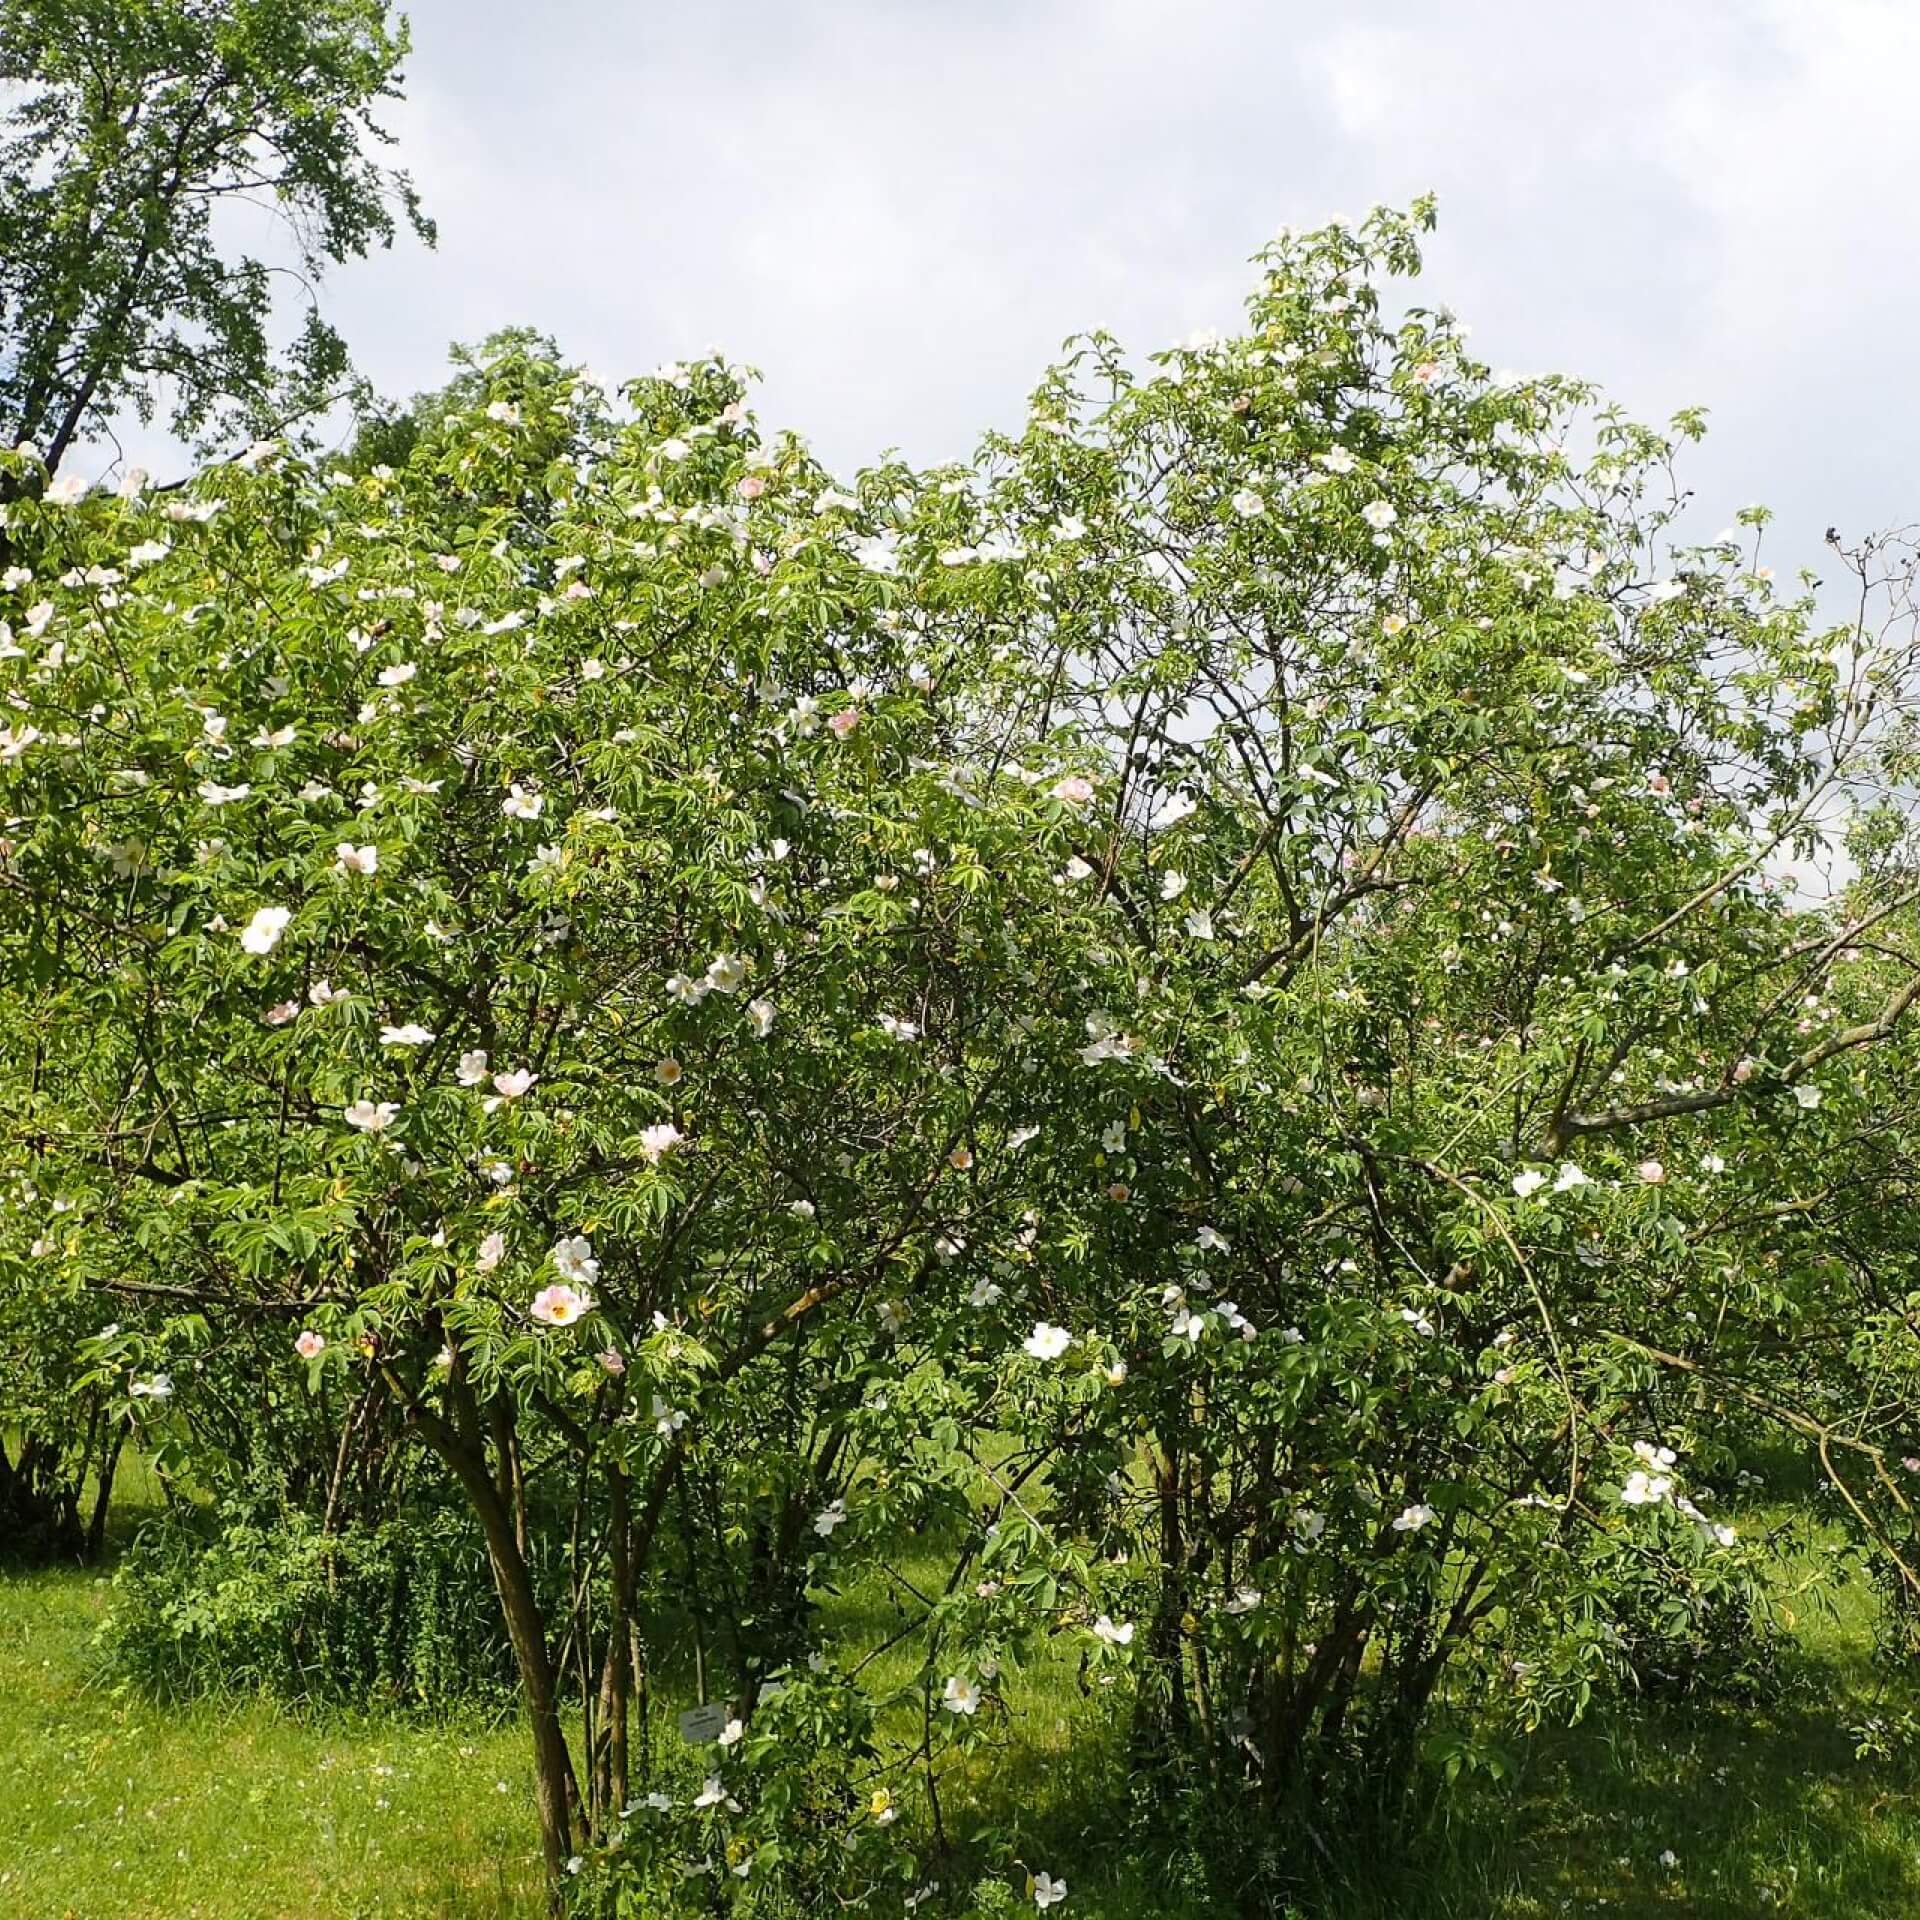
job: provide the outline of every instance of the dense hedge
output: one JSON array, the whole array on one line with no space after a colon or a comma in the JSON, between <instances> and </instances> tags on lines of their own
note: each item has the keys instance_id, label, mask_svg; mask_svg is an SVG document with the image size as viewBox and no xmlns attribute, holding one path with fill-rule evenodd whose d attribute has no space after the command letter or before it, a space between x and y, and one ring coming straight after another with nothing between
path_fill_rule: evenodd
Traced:
<instances>
[{"instance_id":1,"label":"dense hedge","mask_svg":"<svg viewBox=\"0 0 1920 1920\"><path fill-rule=\"evenodd\" d=\"M270 1527L231 1519L213 1532L172 1520L150 1529L126 1555L115 1576L113 1602L102 1637L113 1671L156 1696L171 1699L257 1692L300 1707L409 1709L431 1714L510 1703L515 1695L513 1666L478 1527L462 1514L440 1510L365 1529L323 1535L310 1520L290 1515Z\"/></svg>"}]
</instances>

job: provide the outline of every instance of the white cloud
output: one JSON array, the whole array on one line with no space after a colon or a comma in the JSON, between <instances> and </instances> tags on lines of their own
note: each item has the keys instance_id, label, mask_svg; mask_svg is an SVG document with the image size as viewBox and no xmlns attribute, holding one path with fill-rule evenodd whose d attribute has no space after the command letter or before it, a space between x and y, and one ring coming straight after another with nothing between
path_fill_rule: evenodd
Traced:
<instances>
[{"instance_id":1,"label":"white cloud","mask_svg":"<svg viewBox=\"0 0 1920 1920\"><path fill-rule=\"evenodd\" d=\"M764 413L801 429L843 467L895 444L919 460L963 452L983 425L1008 422L1065 333L1102 324L1140 351L1236 316L1249 253L1275 229L1438 189L1442 220L1420 296L1460 311L1493 364L1589 373L1642 415L1707 404L1715 435L1687 465L1708 531L1758 496L1782 507L1774 560L1818 562L1827 523L1855 531L1912 513L1907 460L1916 404L1901 371L1920 279L1910 184L1920 172L1920 123L1905 98L1920 50L1920 18L1901 0L1621 0L1602 8L1547 8L1524 0L1378 1L1364 11L1255 0L948 0L646 9L493 0L414 0L410 98L390 116L444 238L437 256L406 245L335 275L330 308L380 386L401 393L439 380L447 341L531 321L608 376L716 345L765 371Z\"/></svg>"}]
</instances>

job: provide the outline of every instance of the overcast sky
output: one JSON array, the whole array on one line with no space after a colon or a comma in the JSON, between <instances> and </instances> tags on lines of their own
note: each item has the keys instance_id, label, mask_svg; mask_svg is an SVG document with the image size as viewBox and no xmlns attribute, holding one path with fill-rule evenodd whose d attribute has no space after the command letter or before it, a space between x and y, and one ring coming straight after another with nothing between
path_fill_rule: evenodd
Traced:
<instances>
[{"instance_id":1,"label":"overcast sky","mask_svg":"<svg viewBox=\"0 0 1920 1920\"><path fill-rule=\"evenodd\" d=\"M1236 317L1250 254L1274 230L1437 190L1441 212L1422 296L1459 312L1492 365L1585 373L1646 417L1705 404L1714 434L1688 467L1709 532L1755 498L1780 509L1775 562L1819 561L1821 534L1920 517L1912 343L1920 284L1919 6L1911 0L1348 0L729 0L415 0L408 100L389 119L442 233L437 255L409 244L335 276L330 307L379 387L401 393L439 381L447 342L523 320L553 331L568 352L616 379L715 345L764 371L763 416L801 430L842 467L895 445L917 461L964 453L982 426L1014 421L1035 375L1070 331L1102 324L1141 352Z\"/></svg>"}]
</instances>

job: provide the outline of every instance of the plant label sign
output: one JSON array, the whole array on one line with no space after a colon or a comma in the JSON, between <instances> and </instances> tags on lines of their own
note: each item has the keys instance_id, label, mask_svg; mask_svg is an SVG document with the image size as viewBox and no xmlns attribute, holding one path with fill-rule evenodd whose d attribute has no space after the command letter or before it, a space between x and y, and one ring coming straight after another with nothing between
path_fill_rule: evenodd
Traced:
<instances>
[{"instance_id":1,"label":"plant label sign","mask_svg":"<svg viewBox=\"0 0 1920 1920\"><path fill-rule=\"evenodd\" d=\"M678 1715L678 1726L681 1737L688 1745L709 1744L716 1741L727 1725L729 1716L725 1706L715 1703L699 1705Z\"/></svg>"}]
</instances>

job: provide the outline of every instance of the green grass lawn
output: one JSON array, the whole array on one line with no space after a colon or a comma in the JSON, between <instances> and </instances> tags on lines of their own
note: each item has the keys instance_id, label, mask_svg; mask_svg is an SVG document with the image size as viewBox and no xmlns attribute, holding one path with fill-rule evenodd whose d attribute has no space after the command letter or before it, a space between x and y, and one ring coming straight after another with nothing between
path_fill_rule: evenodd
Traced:
<instances>
[{"instance_id":1,"label":"green grass lawn","mask_svg":"<svg viewBox=\"0 0 1920 1920\"><path fill-rule=\"evenodd\" d=\"M1920 1913L1920 1769L1857 1758L1852 1728L1886 1707L1870 1660L1874 1596L1858 1581L1829 1595L1827 1607L1796 1610L1790 1684L1782 1701L1766 1706L1644 1700L1595 1715L1576 1729L1545 1732L1522 1749L1520 1777L1506 1784L1467 1782L1390 1848L1329 1860L1326 1884L1300 1903L1303 1920L1553 1920L1563 1916L1700 1916L1702 1920L1896 1920ZM1069 1878L1072 1914L1087 1920L1221 1920L1243 1908L1170 1842L1157 1850L1151 1836L1117 1847L1114 1809L1123 1796L1121 1714L1081 1700L1066 1673L1024 1675L1012 1691L1021 1743L967 1783L986 1816L1018 1831L1022 1858Z\"/></svg>"},{"instance_id":2,"label":"green grass lawn","mask_svg":"<svg viewBox=\"0 0 1920 1920\"><path fill-rule=\"evenodd\" d=\"M1559 1916L1700 1916L1714 1919L1877 1920L1920 1915L1920 1766L1858 1759L1852 1729L1871 1716L1895 1714L1872 1658L1878 1600L1870 1584L1838 1554L1839 1535L1816 1522L1805 1470L1784 1455L1771 1476L1799 1497L1740 1513L1742 1528L1773 1530L1781 1548L1780 1605L1790 1636L1781 1697L1766 1705L1644 1699L1598 1711L1576 1729L1547 1731L1520 1748L1517 1780L1464 1783L1388 1847L1330 1857L1324 1884L1300 1901L1302 1920L1559 1920ZM1242 1906L1170 1839L1157 1845L1150 1827L1120 1847L1115 1822L1124 1801L1124 1699L1082 1696L1071 1663L1021 1673L1008 1688L1018 1744L942 1787L944 1801L978 1806L981 1817L1016 1833L1021 1858L1069 1879L1074 1920L1223 1920ZM871 1591L840 1601L838 1626L887 1638L895 1624ZM905 1643L877 1665L876 1680L904 1680L917 1655Z\"/></svg>"},{"instance_id":3,"label":"green grass lawn","mask_svg":"<svg viewBox=\"0 0 1920 1920\"><path fill-rule=\"evenodd\" d=\"M163 1708L114 1690L98 1673L92 1642L109 1590L95 1573L0 1574L0 1920L414 1920L489 1920L540 1913L525 1739L517 1726L305 1722L262 1704ZM1647 1701L1533 1742L1516 1783L1472 1786L1394 1846L1330 1863L1333 1888L1312 1911L1331 1920L1558 1920L1559 1915L1880 1920L1920 1913L1920 1784L1911 1765L1857 1760L1848 1728L1880 1709L1869 1661L1872 1599L1857 1585L1796 1621L1799 1676L1783 1704L1761 1709ZM947 1782L947 1799L1015 1833L1019 1857L1067 1878L1074 1891L1059 1920L1209 1920L1240 1911L1171 1840L1119 1839L1123 1701L1079 1692L1070 1667L1020 1677L1014 1745Z\"/></svg>"},{"instance_id":4,"label":"green grass lawn","mask_svg":"<svg viewBox=\"0 0 1920 1920\"><path fill-rule=\"evenodd\" d=\"M265 1705L163 1709L113 1692L97 1678L90 1644L108 1597L105 1581L84 1572L0 1574L0 1915L6 1920L367 1920L533 1915L541 1912L526 1745L518 1727L426 1728L384 1724L308 1726Z\"/></svg>"}]
</instances>

